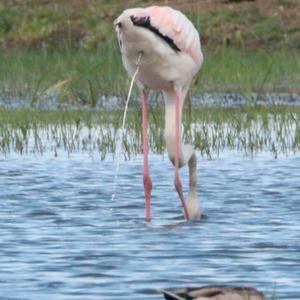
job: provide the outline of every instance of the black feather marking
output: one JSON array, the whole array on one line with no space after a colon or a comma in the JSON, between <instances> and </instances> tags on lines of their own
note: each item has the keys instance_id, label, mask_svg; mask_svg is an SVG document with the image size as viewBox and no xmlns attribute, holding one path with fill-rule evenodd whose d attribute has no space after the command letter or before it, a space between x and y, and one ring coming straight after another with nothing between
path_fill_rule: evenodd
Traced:
<instances>
[{"instance_id":1,"label":"black feather marking","mask_svg":"<svg viewBox=\"0 0 300 300\"><path fill-rule=\"evenodd\" d=\"M177 52L179 52L181 51L174 42L173 39L166 35L163 35L159 30L159 29L151 25L150 18L149 16L145 17L140 17L130 16L132 23L136 26L142 27L147 29L149 30L164 40L171 48Z\"/></svg>"}]
</instances>

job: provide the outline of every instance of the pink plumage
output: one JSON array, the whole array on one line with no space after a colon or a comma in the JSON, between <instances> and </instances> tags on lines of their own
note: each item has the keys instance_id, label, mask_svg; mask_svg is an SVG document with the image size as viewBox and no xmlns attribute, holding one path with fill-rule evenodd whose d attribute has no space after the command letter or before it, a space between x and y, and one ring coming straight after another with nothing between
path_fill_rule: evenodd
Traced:
<instances>
[{"instance_id":1,"label":"pink plumage","mask_svg":"<svg viewBox=\"0 0 300 300\"><path fill-rule=\"evenodd\" d=\"M182 109L184 100L193 77L198 73L203 61L199 33L187 17L179 11L166 6L153 6L146 8L134 8L125 10L114 22L117 33L124 66L131 78L139 65L136 81L142 91L143 146L144 154L144 187L146 202L146 219L150 221L150 203L152 184L149 172L148 159L148 140L147 129L148 125L147 114L147 95L149 90L163 91L165 103L165 134L166 146L169 157L175 167L175 176L174 181L175 187L183 206L184 214L187 219L200 219L201 212L197 197L196 185L197 179L196 156L192 145L182 145L181 128ZM190 187L188 201L184 200L182 185L179 176L179 168L188 163L189 167L189 183Z\"/></svg>"},{"instance_id":2,"label":"pink plumage","mask_svg":"<svg viewBox=\"0 0 300 300\"><path fill-rule=\"evenodd\" d=\"M197 64L201 65L203 60L203 56L201 50L201 45L198 31L196 30L194 26L189 19L185 18L187 17L179 11L167 6L153 6L145 8L140 8L126 9L123 13L116 21L124 16L132 15L138 17L150 17L151 24L155 27L158 28L161 33L170 37L181 50L186 52L190 54L193 58Z\"/></svg>"},{"instance_id":3,"label":"pink plumage","mask_svg":"<svg viewBox=\"0 0 300 300\"><path fill-rule=\"evenodd\" d=\"M173 39L175 43L181 50L186 52L190 54L193 58L197 64L201 64L203 59L201 50L199 34L189 19L188 19L179 11L166 6L165 7L153 6L145 9L145 11L149 14L151 22L153 26L159 28L161 32L165 35L169 36Z\"/></svg>"}]
</instances>

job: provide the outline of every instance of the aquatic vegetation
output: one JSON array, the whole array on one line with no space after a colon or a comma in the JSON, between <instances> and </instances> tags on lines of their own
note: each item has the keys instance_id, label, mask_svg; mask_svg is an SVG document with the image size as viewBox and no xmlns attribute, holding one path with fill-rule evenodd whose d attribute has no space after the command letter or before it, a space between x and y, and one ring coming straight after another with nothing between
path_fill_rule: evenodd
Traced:
<instances>
[{"instance_id":1,"label":"aquatic vegetation","mask_svg":"<svg viewBox=\"0 0 300 300\"><path fill-rule=\"evenodd\" d=\"M127 82L122 70L118 50L113 42L110 49L105 47L94 53L84 52L44 53L33 51L28 52L24 51L7 53L9 52L4 52L0 54L0 102L4 105L12 106L41 107L65 104L74 105L95 105L97 101L106 95L122 94ZM59 85L62 81L66 84Z\"/></svg>"},{"instance_id":2,"label":"aquatic vegetation","mask_svg":"<svg viewBox=\"0 0 300 300\"><path fill-rule=\"evenodd\" d=\"M128 89L129 80L121 64L121 60L115 39L112 37L110 46L104 46L93 52L84 51L57 53L43 53L34 51L0 52L0 105L8 107L25 106L25 107L50 108L68 105L78 107L87 105L102 108L105 104L106 98L115 96L124 100ZM300 93L298 82L299 82L300 54L275 52L271 54L264 52L251 52L225 49L221 51L206 53L203 67L193 85L193 95L201 96L205 93L236 93L246 98L249 103L253 104L252 94L256 93L262 99L266 93L270 92Z\"/></svg>"},{"instance_id":3,"label":"aquatic vegetation","mask_svg":"<svg viewBox=\"0 0 300 300\"><path fill-rule=\"evenodd\" d=\"M270 151L275 157L292 154L300 150L300 107L274 106L272 107L239 107L235 108L215 107L206 107L189 110L185 108L183 125L185 142L194 144L196 149L203 155L209 158L217 157L224 149L230 149L242 152L250 156L261 151ZM0 151L3 155L7 155L11 152L24 153L32 152L41 154L45 151L52 151L54 155L59 155L59 151L98 153L103 160L108 153L116 153L116 136L121 124L122 111L92 110L54 110L56 111L22 109L12 110L0 109ZM128 113L123 143L123 158L128 159L142 151L141 128L141 112L139 106ZM163 153L165 149L163 134L164 120L164 112L162 106L151 106L149 110L149 119L150 127L149 134L150 150L155 153Z\"/></svg>"}]
</instances>

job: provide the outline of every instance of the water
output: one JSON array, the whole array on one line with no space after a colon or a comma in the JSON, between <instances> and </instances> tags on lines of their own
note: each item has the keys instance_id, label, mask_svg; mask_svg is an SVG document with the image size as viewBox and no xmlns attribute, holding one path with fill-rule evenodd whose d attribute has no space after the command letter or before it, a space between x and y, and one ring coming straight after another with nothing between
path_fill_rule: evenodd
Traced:
<instances>
[{"instance_id":1,"label":"water","mask_svg":"<svg viewBox=\"0 0 300 300\"><path fill-rule=\"evenodd\" d=\"M113 201L115 199L116 195L120 165L120 161L122 153L123 147L123 139L125 131L125 126L129 103L131 97L133 85L134 83L139 70L139 65L142 54L140 54L138 58L136 71L135 72L132 77L126 102L123 115L122 124L121 128L117 131L117 135L115 140L116 142L116 163L114 181L114 187L112 196L111 200Z\"/></svg>"},{"instance_id":2,"label":"water","mask_svg":"<svg viewBox=\"0 0 300 300\"><path fill-rule=\"evenodd\" d=\"M101 109L114 110L124 106L123 100L125 99L115 96L99 95L96 100L95 106L89 104L61 102L58 92L48 91L44 94L40 95L39 100L34 106L43 109L60 109L64 108L75 109L81 108L92 109ZM220 106L231 107L249 105L249 100L243 94L235 93L204 93L191 99L191 103L193 107L214 106ZM251 93L250 96L251 100L251 104L254 104L266 106L278 105L291 106L300 106L300 93L264 93L260 94L256 93ZM13 109L23 107L32 108L32 96L23 97L4 95L6 96L0 94L0 107L2 108ZM155 94L151 97L151 93L148 99L148 103L152 105L158 105L156 104L164 105L163 99ZM131 107L140 107L140 97L138 93L138 97L135 95L130 101L132 102Z\"/></svg>"},{"instance_id":3,"label":"water","mask_svg":"<svg viewBox=\"0 0 300 300\"><path fill-rule=\"evenodd\" d=\"M56 159L50 152L42 156L26 155L22 156L12 155L0 159L0 300L24 299L163 299L155 290L162 288L197 286L209 284L229 284L248 285L258 288L270 297L275 289L278 299L300 299L300 155L274 159L271 154L262 153L251 159L234 152L224 152L218 160L207 160L198 155L199 193L206 218L197 222L186 222L182 216L180 202L172 185L173 169L168 159L155 155L149 156L153 181L153 219L151 223L144 222L144 205L142 179L142 157L122 162L118 183L118 190L115 200L111 201L115 163L110 158L102 162L99 158L83 154L73 154L69 157L60 154ZM184 187L187 186L186 168L182 171Z\"/></svg>"}]
</instances>

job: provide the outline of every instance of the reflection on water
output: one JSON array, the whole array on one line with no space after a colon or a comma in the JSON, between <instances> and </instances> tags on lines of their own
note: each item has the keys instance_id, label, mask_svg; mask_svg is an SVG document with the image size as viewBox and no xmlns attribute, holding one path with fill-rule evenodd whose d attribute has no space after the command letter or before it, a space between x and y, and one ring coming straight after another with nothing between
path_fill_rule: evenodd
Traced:
<instances>
[{"instance_id":1,"label":"reflection on water","mask_svg":"<svg viewBox=\"0 0 300 300\"><path fill-rule=\"evenodd\" d=\"M217 160L207 160L199 157L199 194L206 217L199 222L187 222L182 219L180 203L172 185L173 169L167 158L154 155L150 157L151 172L153 177L153 219L151 223L144 222L144 206L142 180L142 156L122 163L118 183L118 190L115 200L111 201L115 163L111 160L101 161L97 158L81 154L55 158L51 154L40 156L12 156L0 159L0 287L2 299L163 299L155 290L163 288L193 286L211 284L236 284L253 286L271 296L275 288L278 299L300 299L300 156L283 157L276 160L269 154L261 154L251 159L234 152L227 152ZM187 183L186 169L182 171L185 187Z\"/></svg>"}]
</instances>

